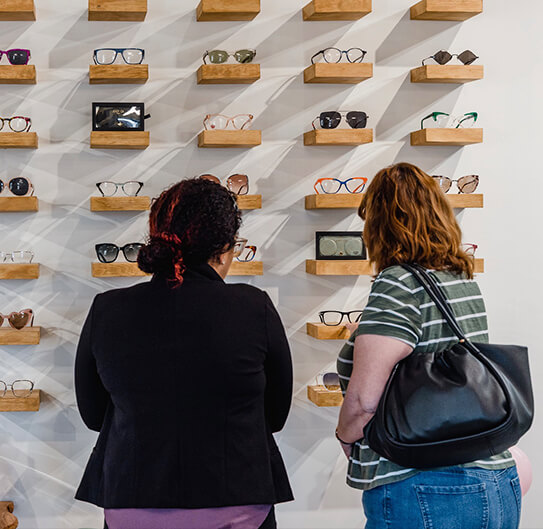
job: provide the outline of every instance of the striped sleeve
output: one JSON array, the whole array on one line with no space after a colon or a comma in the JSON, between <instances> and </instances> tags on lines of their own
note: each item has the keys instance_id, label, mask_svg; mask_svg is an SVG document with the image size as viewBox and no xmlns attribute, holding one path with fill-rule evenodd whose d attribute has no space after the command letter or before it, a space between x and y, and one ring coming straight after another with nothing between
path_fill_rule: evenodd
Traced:
<instances>
[{"instance_id":1,"label":"striped sleeve","mask_svg":"<svg viewBox=\"0 0 543 529\"><path fill-rule=\"evenodd\" d=\"M395 338L415 348L422 335L421 311L418 300L411 289L395 276L384 273L377 277L372 287L367 305L364 310L359 326L353 338L359 335L368 334L386 336Z\"/></svg>"}]
</instances>

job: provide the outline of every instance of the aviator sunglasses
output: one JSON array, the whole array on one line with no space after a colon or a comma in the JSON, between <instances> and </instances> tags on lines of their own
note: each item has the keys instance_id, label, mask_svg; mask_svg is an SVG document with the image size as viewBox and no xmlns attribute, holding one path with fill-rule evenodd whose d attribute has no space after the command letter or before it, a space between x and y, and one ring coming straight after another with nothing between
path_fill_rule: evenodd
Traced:
<instances>
[{"instance_id":1,"label":"aviator sunglasses","mask_svg":"<svg viewBox=\"0 0 543 529\"><path fill-rule=\"evenodd\" d=\"M477 189L479 182L479 175L467 175L455 180L445 176L434 175L433 177L438 183L443 192L446 193L451 189L453 181L457 185L458 193L463 193L467 194L472 193Z\"/></svg>"},{"instance_id":2,"label":"aviator sunglasses","mask_svg":"<svg viewBox=\"0 0 543 529\"><path fill-rule=\"evenodd\" d=\"M95 245L96 253L99 261L103 263L112 263L116 261L121 250L127 262L137 262L138 253L144 244L138 243L129 243L121 247L118 246L112 243L101 243Z\"/></svg>"},{"instance_id":3,"label":"aviator sunglasses","mask_svg":"<svg viewBox=\"0 0 543 529\"><path fill-rule=\"evenodd\" d=\"M11 65L24 65L28 64L30 57L31 57L30 50L26 49L12 49L8 50L0 50L0 61L4 54Z\"/></svg>"},{"instance_id":4,"label":"aviator sunglasses","mask_svg":"<svg viewBox=\"0 0 543 529\"><path fill-rule=\"evenodd\" d=\"M93 58L96 65L112 65L117 59L120 56L126 64L133 65L141 64L145 56L145 50L138 48L100 48L93 51Z\"/></svg>"},{"instance_id":5,"label":"aviator sunglasses","mask_svg":"<svg viewBox=\"0 0 543 529\"><path fill-rule=\"evenodd\" d=\"M229 57L233 57L238 63L242 64L251 63L256 55L256 50L252 49L241 49L234 52L230 52L223 50L216 50L206 51L203 56L203 60L204 64L207 64L206 58L209 58L210 64L221 64L226 63Z\"/></svg>"},{"instance_id":6,"label":"aviator sunglasses","mask_svg":"<svg viewBox=\"0 0 543 529\"><path fill-rule=\"evenodd\" d=\"M249 183L247 175L239 174L235 174L230 176L226 179L226 187L233 193L237 195L247 195L249 191ZM209 174L204 174L199 177L221 185L221 182L219 178L213 175Z\"/></svg>"},{"instance_id":7,"label":"aviator sunglasses","mask_svg":"<svg viewBox=\"0 0 543 529\"><path fill-rule=\"evenodd\" d=\"M27 117L16 116L9 118L0 118L0 132L4 127L6 123L13 132L28 132L31 127L31 119Z\"/></svg>"},{"instance_id":8,"label":"aviator sunglasses","mask_svg":"<svg viewBox=\"0 0 543 529\"><path fill-rule=\"evenodd\" d=\"M34 317L32 309L25 309L15 312L11 312L10 314L6 315L0 313L0 328L3 324L6 320L10 326L15 329L20 330L27 326L32 326Z\"/></svg>"},{"instance_id":9,"label":"aviator sunglasses","mask_svg":"<svg viewBox=\"0 0 543 529\"><path fill-rule=\"evenodd\" d=\"M474 125L478 118L478 112L469 112L453 118L449 113L439 112L433 112L421 120L421 129L425 129L424 122L429 119L433 120L430 123L435 125L435 128L468 128Z\"/></svg>"},{"instance_id":10,"label":"aviator sunglasses","mask_svg":"<svg viewBox=\"0 0 543 529\"><path fill-rule=\"evenodd\" d=\"M321 178L316 181L314 185L314 188L317 194L323 193L328 194L337 194L343 186L346 189L348 193L360 193L363 191L368 179L364 177L354 177L343 181L335 178Z\"/></svg>"},{"instance_id":11,"label":"aviator sunglasses","mask_svg":"<svg viewBox=\"0 0 543 529\"><path fill-rule=\"evenodd\" d=\"M319 51L320 52L315 53L311 59L311 63L315 64L315 60L320 54L326 63L339 63L344 55L349 63L358 63L362 62L367 52L359 48L351 48L347 50L341 50L334 47L330 47Z\"/></svg>"},{"instance_id":12,"label":"aviator sunglasses","mask_svg":"<svg viewBox=\"0 0 543 529\"><path fill-rule=\"evenodd\" d=\"M240 130L249 129L254 116L250 114L240 114L230 117L220 114L207 114L203 122L205 130L226 130L230 124L234 130Z\"/></svg>"},{"instance_id":13,"label":"aviator sunglasses","mask_svg":"<svg viewBox=\"0 0 543 529\"><path fill-rule=\"evenodd\" d=\"M112 196L116 194L120 187L125 195L134 197L138 195L143 186L143 182L135 181L130 181L122 183L118 183L106 181L107 182L102 182L96 183L97 188L104 197L108 197Z\"/></svg>"},{"instance_id":14,"label":"aviator sunglasses","mask_svg":"<svg viewBox=\"0 0 543 529\"><path fill-rule=\"evenodd\" d=\"M29 180L23 177L14 177L8 181L7 187L1 179L0 182L0 194L5 190L3 189L8 189L13 195L18 196L32 196L35 190Z\"/></svg>"},{"instance_id":15,"label":"aviator sunglasses","mask_svg":"<svg viewBox=\"0 0 543 529\"><path fill-rule=\"evenodd\" d=\"M349 126L354 129L366 128L368 116L365 112L359 111L327 111L322 113L313 120L312 125L316 131L316 127L315 123L318 119L318 123L322 129L337 129L343 118Z\"/></svg>"},{"instance_id":16,"label":"aviator sunglasses","mask_svg":"<svg viewBox=\"0 0 543 529\"><path fill-rule=\"evenodd\" d=\"M425 65L425 61L432 59L440 65L444 65L451 61L455 57L462 63L465 65L469 65L479 58L479 57L469 50L465 50L465 51L459 54L452 54L444 50L442 50L429 57L425 58L422 62L423 65Z\"/></svg>"}]
</instances>

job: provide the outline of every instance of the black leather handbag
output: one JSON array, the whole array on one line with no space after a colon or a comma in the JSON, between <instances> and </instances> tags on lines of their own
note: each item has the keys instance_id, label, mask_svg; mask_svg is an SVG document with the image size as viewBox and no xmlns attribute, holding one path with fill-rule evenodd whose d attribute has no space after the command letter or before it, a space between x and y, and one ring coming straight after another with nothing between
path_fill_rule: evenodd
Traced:
<instances>
[{"instance_id":1,"label":"black leather handbag","mask_svg":"<svg viewBox=\"0 0 543 529\"><path fill-rule=\"evenodd\" d=\"M482 459L500 453L514 445L530 427L533 420L534 405L527 348L522 346L473 343L465 337L436 280L420 265L404 265L405 269L412 273L428 293L459 340L451 349L438 353L413 353L398 363L390 376L374 416L364 429L365 438L370 448L382 456L404 467L422 469L456 465Z\"/></svg>"}]
</instances>

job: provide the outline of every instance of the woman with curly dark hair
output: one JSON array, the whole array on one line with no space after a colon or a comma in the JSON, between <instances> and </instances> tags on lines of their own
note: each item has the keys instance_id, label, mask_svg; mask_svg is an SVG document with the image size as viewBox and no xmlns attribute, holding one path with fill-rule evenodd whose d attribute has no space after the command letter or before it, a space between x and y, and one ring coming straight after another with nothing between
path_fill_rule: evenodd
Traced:
<instances>
[{"instance_id":1,"label":"woman with curly dark hair","mask_svg":"<svg viewBox=\"0 0 543 529\"><path fill-rule=\"evenodd\" d=\"M246 284L227 284L223 281L238 250L237 237L241 219L235 196L223 186L201 178L182 181L163 192L150 209L150 238L138 255L139 268L154 275L150 282L102 293L95 298L80 336L75 369L77 401L82 418L89 428L100 433L76 497L104 508L108 529L275 529L274 504L293 499L287 474L272 434L283 428L290 408L292 392L292 368L289 348L282 323L267 293Z\"/></svg>"}]
</instances>

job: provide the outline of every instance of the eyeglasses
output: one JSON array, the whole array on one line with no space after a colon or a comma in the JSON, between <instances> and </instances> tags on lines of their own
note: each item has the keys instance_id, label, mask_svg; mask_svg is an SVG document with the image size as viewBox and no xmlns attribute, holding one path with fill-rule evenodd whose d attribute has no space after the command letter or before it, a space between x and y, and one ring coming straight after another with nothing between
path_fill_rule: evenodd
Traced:
<instances>
[{"instance_id":1,"label":"eyeglasses","mask_svg":"<svg viewBox=\"0 0 543 529\"><path fill-rule=\"evenodd\" d=\"M351 128L358 129L366 127L368 116L365 112L359 111L327 111L322 113L313 120L312 125L316 131L315 123L318 119L321 129L334 129L338 127L343 118Z\"/></svg>"},{"instance_id":2,"label":"eyeglasses","mask_svg":"<svg viewBox=\"0 0 543 529\"><path fill-rule=\"evenodd\" d=\"M239 255L236 256L236 259L240 262L249 262L253 260L256 254L257 247L252 245L247 245L245 244Z\"/></svg>"},{"instance_id":3,"label":"eyeglasses","mask_svg":"<svg viewBox=\"0 0 543 529\"><path fill-rule=\"evenodd\" d=\"M122 183L107 182L103 182L95 183L102 196L107 197L112 196L116 194L119 188L121 188L124 194L128 196L137 196L144 184L138 181L130 181Z\"/></svg>"},{"instance_id":4,"label":"eyeglasses","mask_svg":"<svg viewBox=\"0 0 543 529\"><path fill-rule=\"evenodd\" d=\"M7 187L1 179L0 182L0 194L5 190L3 189L8 189L13 195L18 196L30 196L34 194L34 189L32 185L29 180L23 177L15 177L8 181Z\"/></svg>"},{"instance_id":5,"label":"eyeglasses","mask_svg":"<svg viewBox=\"0 0 543 529\"><path fill-rule=\"evenodd\" d=\"M30 50L26 49L12 49L8 50L0 50L0 61L5 54L8 60L11 65L25 65L29 62L30 56L31 58Z\"/></svg>"},{"instance_id":6,"label":"eyeglasses","mask_svg":"<svg viewBox=\"0 0 543 529\"><path fill-rule=\"evenodd\" d=\"M31 251L18 251L6 252L0 251L0 261L4 263L10 261L13 263L31 263L35 254Z\"/></svg>"},{"instance_id":7,"label":"eyeglasses","mask_svg":"<svg viewBox=\"0 0 543 529\"><path fill-rule=\"evenodd\" d=\"M17 312L13 312L7 315L0 314L0 328L3 324L6 320L10 326L15 329L19 330L27 326L32 326L34 317L32 309L24 309Z\"/></svg>"},{"instance_id":8,"label":"eyeglasses","mask_svg":"<svg viewBox=\"0 0 543 529\"><path fill-rule=\"evenodd\" d=\"M322 50L316 53L311 59L312 64L316 63L315 62L315 58L322 54L322 57L326 63L339 63L344 55L349 63L358 63L362 62L367 52L359 48L351 48L347 50L341 50L337 48L333 47L329 47Z\"/></svg>"},{"instance_id":9,"label":"eyeglasses","mask_svg":"<svg viewBox=\"0 0 543 529\"><path fill-rule=\"evenodd\" d=\"M327 391L334 392L340 392L341 390L339 375L333 372L328 372L317 375L316 380L316 384L319 386L323 386Z\"/></svg>"},{"instance_id":10,"label":"eyeglasses","mask_svg":"<svg viewBox=\"0 0 543 529\"><path fill-rule=\"evenodd\" d=\"M231 123L233 129L239 130L248 129L253 119L253 115L247 114L240 114L233 117L229 117L221 114L207 114L203 122L204 126L206 130L226 130Z\"/></svg>"},{"instance_id":11,"label":"eyeglasses","mask_svg":"<svg viewBox=\"0 0 543 529\"><path fill-rule=\"evenodd\" d=\"M357 194L363 191L368 179L364 177L354 177L344 181L334 178L321 178L316 181L314 185L314 188L317 194L323 193L328 194L337 194L343 186L349 193Z\"/></svg>"},{"instance_id":12,"label":"eyeglasses","mask_svg":"<svg viewBox=\"0 0 543 529\"><path fill-rule=\"evenodd\" d=\"M6 123L13 132L28 132L31 127L31 119L27 117L16 116L9 118L0 118L0 132L4 127Z\"/></svg>"},{"instance_id":13,"label":"eyeglasses","mask_svg":"<svg viewBox=\"0 0 543 529\"><path fill-rule=\"evenodd\" d=\"M34 386L34 382L27 380L23 379L13 381L12 384L7 384L3 381L0 381L0 398L5 398L8 388L10 388L11 392L15 398L27 398L32 394Z\"/></svg>"},{"instance_id":14,"label":"eyeglasses","mask_svg":"<svg viewBox=\"0 0 543 529\"><path fill-rule=\"evenodd\" d=\"M138 253L144 244L138 243L129 243L121 247L111 243L101 243L96 245L95 246L96 253L100 262L105 263L111 263L117 260L120 251L121 250L127 262L137 262Z\"/></svg>"},{"instance_id":15,"label":"eyeglasses","mask_svg":"<svg viewBox=\"0 0 543 529\"><path fill-rule=\"evenodd\" d=\"M203 56L203 60L204 64L207 64L206 57L208 57L211 64L222 64L226 62L229 57L233 57L238 63L244 64L252 62L256 55L256 50L252 49L241 49L234 52L230 52L223 50L216 50L206 51Z\"/></svg>"},{"instance_id":16,"label":"eyeglasses","mask_svg":"<svg viewBox=\"0 0 543 529\"><path fill-rule=\"evenodd\" d=\"M448 178L450 177L440 176L434 175L433 177L438 183L445 194L451 189L453 182L457 184L458 193L467 193L465 194L473 193L477 189L479 182L479 175L467 175L455 180Z\"/></svg>"},{"instance_id":17,"label":"eyeglasses","mask_svg":"<svg viewBox=\"0 0 543 529\"><path fill-rule=\"evenodd\" d=\"M477 249L478 249L478 245L471 243L465 243L461 245L463 250L469 256L474 256Z\"/></svg>"},{"instance_id":18,"label":"eyeglasses","mask_svg":"<svg viewBox=\"0 0 543 529\"><path fill-rule=\"evenodd\" d=\"M242 253L246 246L248 242L248 239L239 237L237 237L236 236L233 250L233 254L235 258L239 257Z\"/></svg>"},{"instance_id":19,"label":"eyeglasses","mask_svg":"<svg viewBox=\"0 0 543 529\"><path fill-rule=\"evenodd\" d=\"M469 112L453 118L449 113L437 112L433 112L421 120L421 129L424 129L424 122L428 119L432 119L436 126L436 128L468 128L474 125L478 118L478 112Z\"/></svg>"},{"instance_id":20,"label":"eyeglasses","mask_svg":"<svg viewBox=\"0 0 543 529\"><path fill-rule=\"evenodd\" d=\"M423 60L421 64L425 65L425 61L432 59L440 65L444 65L451 61L455 57L462 63L465 65L469 65L479 58L479 57L469 50L465 50L465 51L459 54L450 54L448 51L442 50L435 54Z\"/></svg>"},{"instance_id":21,"label":"eyeglasses","mask_svg":"<svg viewBox=\"0 0 543 529\"><path fill-rule=\"evenodd\" d=\"M226 187L233 193L237 195L247 195L249 191L249 181L247 175L239 174L235 174L230 176L226 179ZM209 174L204 174L199 177L221 185L221 182L219 178L213 175Z\"/></svg>"},{"instance_id":22,"label":"eyeglasses","mask_svg":"<svg viewBox=\"0 0 543 529\"><path fill-rule=\"evenodd\" d=\"M349 323L355 323L359 322L362 316L363 310L357 310L355 311L344 312L342 311L323 311L319 312L319 317L322 323L327 326L339 326L343 321L346 318Z\"/></svg>"},{"instance_id":23,"label":"eyeglasses","mask_svg":"<svg viewBox=\"0 0 543 529\"><path fill-rule=\"evenodd\" d=\"M95 48L93 58L96 65L110 65L114 63L120 55L125 63L131 65L142 64L145 54L145 50L138 48L101 48L96 50Z\"/></svg>"}]
</instances>

